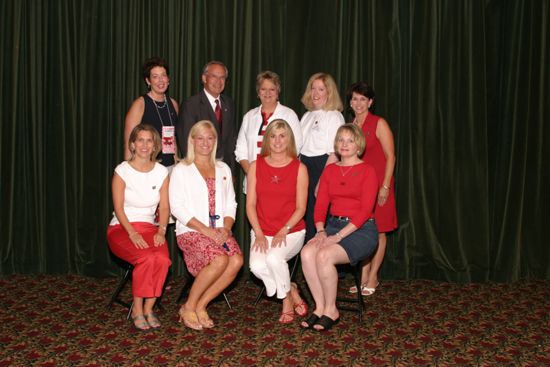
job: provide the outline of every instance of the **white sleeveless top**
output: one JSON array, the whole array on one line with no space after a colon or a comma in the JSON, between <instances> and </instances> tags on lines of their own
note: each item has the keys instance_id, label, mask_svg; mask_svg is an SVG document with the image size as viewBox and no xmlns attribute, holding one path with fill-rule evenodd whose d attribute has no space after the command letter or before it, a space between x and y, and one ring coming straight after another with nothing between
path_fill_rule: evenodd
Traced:
<instances>
[{"instance_id":1,"label":"white sleeveless top","mask_svg":"<svg viewBox=\"0 0 550 367\"><path fill-rule=\"evenodd\" d=\"M126 160L117 166L115 171L125 183L124 200L124 211L130 222L143 222L154 223L155 212L160 200L160 189L165 179L168 175L168 169L157 162L150 172L142 172L135 170ZM120 223L113 212L113 217L109 225L115 225Z\"/></svg>"}]
</instances>

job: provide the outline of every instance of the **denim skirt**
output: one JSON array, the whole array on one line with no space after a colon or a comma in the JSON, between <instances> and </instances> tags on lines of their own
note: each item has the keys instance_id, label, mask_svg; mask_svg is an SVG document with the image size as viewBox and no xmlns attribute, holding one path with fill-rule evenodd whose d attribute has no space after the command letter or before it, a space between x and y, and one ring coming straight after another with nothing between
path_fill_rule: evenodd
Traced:
<instances>
[{"instance_id":1,"label":"denim skirt","mask_svg":"<svg viewBox=\"0 0 550 367\"><path fill-rule=\"evenodd\" d=\"M338 242L343 247L347 254L350 261L350 265L354 266L359 262L371 256L375 251L378 245L378 232L374 218L368 220L359 228ZM326 230L327 235L334 235L347 225L349 223L349 219L340 219L337 217L329 216L325 230Z\"/></svg>"}]
</instances>

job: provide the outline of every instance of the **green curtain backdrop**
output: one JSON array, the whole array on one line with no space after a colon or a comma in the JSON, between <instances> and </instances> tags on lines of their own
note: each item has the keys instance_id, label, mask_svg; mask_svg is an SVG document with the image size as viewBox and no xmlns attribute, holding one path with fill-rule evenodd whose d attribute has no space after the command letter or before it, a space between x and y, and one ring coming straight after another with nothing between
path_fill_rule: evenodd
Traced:
<instances>
[{"instance_id":1,"label":"green curtain backdrop","mask_svg":"<svg viewBox=\"0 0 550 367\"><path fill-rule=\"evenodd\" d=\"M224 60L231 72L225 92L235 98L239 122L245 112L258 104L254 83L256 73L267 68L280 74L283 82L281 100L301 115L304 111L299 101L309 76L321 70L333 74L343 96L350 83L362 79L372 84L377 92L376 111L390 122L396 141L396 191L400 227L390 238L382 276L386 278L425 278L455 281L513 281L524 278L550 278L550 236L542 224L550 222L550 172L550 129L544 125L550 121L550 2L521 0L410 1L388 0L269 0L171 0L5 0L0 2L0 173L0 273L73 273L100 276L117 272L106 245L105 232L112 211L110 184L113 169L122 159L123 118L132 100L146 91L139 72L144 59L157 54L167 59L171 67L170 94L180 102L199 90L201 66L210 59ZM243 198L240 194L236 232L246 254L249 248ZM181 264L172 245L175 272L181 272Z\"/></svg>"}]
</instances>

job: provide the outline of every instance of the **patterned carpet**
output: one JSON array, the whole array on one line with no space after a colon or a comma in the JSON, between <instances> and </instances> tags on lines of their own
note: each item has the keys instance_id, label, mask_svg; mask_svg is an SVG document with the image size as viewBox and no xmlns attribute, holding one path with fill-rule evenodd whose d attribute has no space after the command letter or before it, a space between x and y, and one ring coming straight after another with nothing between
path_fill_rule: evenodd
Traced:
<instances>
[{"instance_id":1,"label":"patterned carpet","mask_svg":"<svg viewBox=\"0 0 550 367\"><path fill-rule=\"evenodd\" d=\"M375 294L366 300L367 312L361 324L354 313L342 312L341 321L332 331L321 333L300 329L297 321L286 326L277 322L280 305L275 301L264 299L254 308L253 303L259 288L254 282L241 280L228 294L233 306L231 311L223 301L212 304L209 311L217 325L215 329L199 332L184 328L177 321L177 300L184 278L173 279L169 282L163 301L164 310L158 313L164 327L158 331L138 332L125 320L126 310L116 303L110 311L105 307L110 294L118 282L117 278L99 279L76 276L30 276L17 275L0 278L0 294L3 306L0 311L0 366L282 366L519 366L550 366L550 281L534 281L511 284L453 284L430 281L383 281ZM349 277L340 282L342 291L353 282ZM126 300L130 298L129 285L122 294ZM298 281L305 290L303 280Z\"/></svg>"}]
</instances>

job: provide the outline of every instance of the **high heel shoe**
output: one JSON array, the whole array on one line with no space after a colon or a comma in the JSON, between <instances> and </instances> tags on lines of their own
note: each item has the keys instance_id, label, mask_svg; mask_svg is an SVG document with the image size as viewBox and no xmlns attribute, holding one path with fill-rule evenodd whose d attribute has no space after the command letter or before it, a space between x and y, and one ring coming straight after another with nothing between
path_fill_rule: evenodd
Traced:
<instances>
[{"instance_id":1,"label":"high heel shoe","mask_svg":"<svg viewBox=\"0 0 550 367\"><path fill-rule=\"evenodd\" d=\"M179 322L184 324L185 326L194 330L202 330L202 327L203 328L198 319L198 317L195 311L188 310L184 310L182 306L178 311L179 317Z\"/></svg>"},{"instance_id":2,"label":"high heel shoe","mask_svg":"<svg viewBox=\"0 0 550 367\"><path fill-rule=\"evenodd\" d=\"M355 286L350 287L349 289L349 293L350 293L354 294L358 292L357 286L353 285ZM362 290L365 286L366 288L366 284L361 284L361 288Z\"/></svg>"},{"instance_id":3,"label":"high heel shoe","mask_svg":"<svg viewBox=\"0 0 550 367\"><path fill-rule=\"evenodd\" d=\"M376 286L373 288L366 287L366 284L362 286L361 291L362 295L365 296L369 296L375 293L376 289L379 285L379 282L377 282Z\"/></svg>"},{"instance_id":4,"label":"high heel shoe","mask_svg":"<svg viewBox=\"0 0 550 367\"><path fill-rule=\"evenodd\" d=\"M373 288L369 288L366 283L361 284L361 291L363 296L369 296L375 293L377 286L378 288L379 282L377 282L377 285ZM356 292L357 294L357 288L355 285L349 288L349 293L355 294Z\"/></svg>"}]
</instances>

